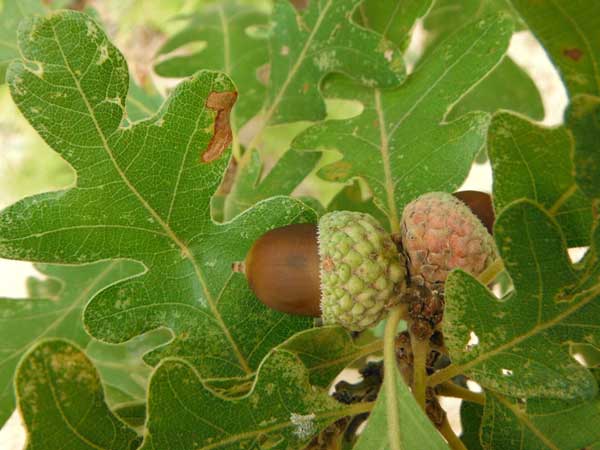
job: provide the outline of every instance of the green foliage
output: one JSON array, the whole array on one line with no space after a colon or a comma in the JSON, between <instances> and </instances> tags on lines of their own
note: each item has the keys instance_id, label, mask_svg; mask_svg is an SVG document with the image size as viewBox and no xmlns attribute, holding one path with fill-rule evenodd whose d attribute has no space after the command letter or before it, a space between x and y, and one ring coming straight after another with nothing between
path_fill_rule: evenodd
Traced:
<instances>
[{"instance_id":1,"label":"green foliage","mask_svg":"<svg viewBox=\"0 0 600 450\"><path fill-rule=\"evenodd\" d=\"M328 211L341 210L348 210L361 212L369 214L378 219L380 223L387 227L388 223L385 216L382 212L374 203L372 197L364 198L363 190L359 181L358 180L343 188L332 200L328 206Z\"/></svg>"},{"instance_id":2,"label":"green foliage","mask_svg":"<svg viewBox=\"0 0 600 450\"><path fill-rule=\"evenodd\" d=\"M600 97L583 94L573 99L568 112L567 124L575 137L574 162L576 170L575 179L582 191L592 198L600 198L600 192L600 157Z\"/></svg>"},{"instance_id":3,"label":"green foliage","mask_svg":"<svg viewBox=\"0 0 600 450\"><path fill-rule=\"evenodd\" d=\"M518 12L542 44L560 72L571 97L581 94L587 94L600 95L600 75L598 71L600 59L600 3L588 0L575 0L567 2L558 2L554 0L539 0L534 2L527 0L511 0L514 7Z\"/></svg>"},{"instance_id":4,"label":"green foliage","mask_svg":"<svg viewBox=\"0 0 600 450\"><path fill-rule=\"evenodd\" d=\"M116 261L107 261L83 266L59 266L37 265L38 270L49 278L45 280L30 279L28 283L30 299L17 300L11 299L0 299L0 376L0 424L4 423L11 414L15 404L12 386L14 372L20 358L36 340L43 338L58 337L67 339L83 347L91 340L84 330L82 320L82 310L91 297L105 287L115 282L140 273L141 266L132 262Z\"/></svg>"},{"instance_id":5,"label":"green foliage","mask_svg":"<svg viewBox=\"0 0 600 450\"><path fill-rule=\"evenodd\" d=\"M154 364L162 357L184 352L206 376L238 376L251 372L277 340L307 326L309 322L269 312L255 315L266 335L244 338L249 312L265 309L253 300L241 277L231 275L231 263L243 259L251 243L267 229L291 222L316 220L300 203L282 198L273 198L225 225L216 225L208 216L210 197L216 189L228 160L228 152L212 163L198 162L211 139L217 112L204 106L210 93L229 92L234 88L227 76L205 70L179 86L155 116L123 129L120 125L128 84L127 71L122 57L94 22L79 13L65 12L46 19L30 19L20 30L22 53L38 63L35 68L21 62L14 63L9 70L9 80L15 102L38 131L78 172L77 186L71 190L26 199L8 208L0 218L1 254L6 257L67 263L78 263L113 257L131 258L143 262L148 270L144 275L105 290L87 307L85 320L88 330L97 338L118 343L163 325L174 330L174 341L146 358ZM63 87L50 103L28 95L29 90L45 92L47 80L63 79ZM74 36L91 44L85 47L76 46ZM78 210L78 215L62 215L64 208ZM174 157L164 159L164 141ZM64 129L62 122L74 121L79 126ZM191 349L204 348L200 356ZM218 255L208 249L219 249Z\"/></svg>"},{"instance_id":6,"label":"green foliage","mask_svg":"<svg viewBox=\"0 0 600 450\"><path fill-rule=\"evenodd\" d=\"M25 17L31 14L46 12L40 0L24 0L22 1L4 1L0 3L0 84L5 83L5 78L6 70L11 60L18 56L18 48L14 39L19 22Z\"/></svg>"},{"instance_id":7,"label":"green foliage","mask_svg":"<svg viewBox=\"0 0 600 450\"><path fill-rule=\"evenodd\" d=\"M297 357L285 351L275 351L267 356L260 368L256 382L248 396L235 400L216 397L205 387L192 367L180 360L166 360L160 364L151 379L149 405L148 431L141 449L168 448L174 436L178 436L178 440L184 448L224 448L228 449L247 448L299 448L329 423L344 416L348 412L322 389L311 387L306 370ZM175 415L166 415L162 413L175 403L180 403L181 410ZM186 380L186 383L174 383L173 380Z\"/></svg>"},{"instance_id":8,"label":"green foliage","mask_svg":"<svg viewBox=\"0 0 600 450\"><path fill-rule=\"evenodd\" d=\"M296 334L283 344L281 348L294 353L309 371L311 384L322 387L328 387L339 373L353 362L381 349L381 341L375 341L361 346L356 344L347 330L338 326L325 326L304 331Z\"/></svg>"},{"instance_id":9,"label":"green foliage","mask_svg":"<svg viewBox=\"0 0 600 450\"><path fill-rule=\"evenodd\" d=\"M506 55L501 63L489 73L484 80L466 95L451 111L448 121L458 117L470 111L484 111L492 113L503 109L518 112L536 120L542 120L544 116L544 110L540 94L531 78Z\"/></svg>"},{"instance_id":10,"label":"green foliage","mask_svg":"<svg viewBox=\"0 0 600 450\"><path fill-rule=\"evenodd\" d=\"M489 117L484 113L469 113L450 123L444 121L448 108L462 97L496 65L504 53L512 30L512 21L496 16L491 16L484 20L468 25L435 49L402 87L396 90L363 89L343 79L334 81L327 91L331 95L354 98L364 103L364 111L358 117L341 121L328 121L315 125L299 135L291 146L298 149L335 149L343 153L343 159L322 169L319 174L328 181L346 181L358 176L365 179L373 194L375 204L388 215L393 231L398 231L399 213L405 204L422 193L434 190L452 190L458 187L467 174L473 159L484 144Z\"/></svg>"},{"instance_id":11,"label":"green foliage","mask_svg":"<svg viewBox=\"0 0 600 450\"><path fill-rule=\"evenodd\" d=\"M361 0L322 0L310 1L307 9L299 12L286 0L276 0L272 17L272 29L270 37L271 67L263 120L267 124L320 119L325 118L325 106L319 91L319 82L324 75L333 72L340 72L346 74L364 85L390 87L398 85L405 76L401 53L380 36L355 25L347 18Z\"/></svg>"},{"instance_id":12,"label":"green foliage","mask_svg":"<svg viewBox=\"0 0 600 450\"><path fill-rule=\"evenodd\" d=\"M106 401L111 407L124 404L128 405L133 402L146 402L147 382L152 368L143 362L143 355L153 349L167 343L172 336L166 329L158 329L121 344L110 344L92 339L85 348L85 352L92 361L100 374L105 388Z\"/></svg>"},{"instance_id":13,"label":"green foliage","mask_svg":"<svg viewBox=\"0 0 600 450\"><path fill-rule=\"evenodd\" d=\"M77 450L97 449L126 450L137 447L138 437L136 433L112 413L104 401L103 389L97 372L91 362L79 348L69 342L61 340L44 340L29 351L20 364L17 373L15 385L19 400L19 407L29 434L27 449L44 448L60 448L66 446L70 449Z\"/></svg>"},{"instance_id":14,"label":"green foliage","mask_svg":"<svg viewBox=\"0 0 600 450\"><path fill-rule=\"evenodd\" d=\"M525 402L519 399L510 399L493 393L487 396L483 419L485 424L481 430L481 437L485 448L501 448L509 450L526 448L531 450L554 448L568 450L576 450L586 448L594 448L600 436L599 428L600 424L600 399L597 398L588 402L530 399ZM577 430L571 433L565 430Z\"/></svg>"},{"instance_id":15,"label":"green foliage","mask_svg":"<svg viewBox=\"0 0 600 450\"><path fill-rule=\"evenodd\" d=\"M575 136L575 150L576 180L583 191L593 197L599 197L600 163L600 128L598 121L600 98L600 3L587 0L579 0L567 2L558 2L551 0L532 2L525 0L513 0L514 5L533 32L540 41L562 76L571 100L571 104L567 115L567 124Z\"/></svg>"},{"instance_id":16,"label":"green foliage","mask_svg":"<svg viewBox=\"0 0 600 450\"><path fill-rule=\"evenodd\" d=\"M466 447L470 450L482 450L483 448L480 441L479 435L483 413L483 406L475 403L463 402L461 405L460 413L461 423L463 430L461 437L461 439Z\"/></svg>"},{"instance_id":17,"label":"green foliage","mask_svg":"<svg viewBox=\"0 0 600 450\"><path fill-rule=\"evenodd\" d=\"M595 448L600 440L599 353L600 239L596 206L600 197L598 43L598 6L593 1L415 0L384 2L377 0L276 0L270 8L263 0L181 1L150 8L145 1L110 2L108 7L130 12L119 23L132 24L139 13L167 35L152 64L160 77L183 78L172 90L131 81L125 59L91 16L69 10L42 15L49 8L34 1L0 0L0 82L6 75L13 101L31 126L56 153L56 163L48 163L41 147L24 138L24 166L1 185L15 186L44 169L46 178L18 192L32 193L67 185L72 176L59 157L76 172L76 181L67 189L26 197L0 212L0 257L34 262L47 279L29 279L26 300L0 299L0 423L4 423L17 403L28 431L28 449L321 449L334 444L345 450L449 448L408 389L409 370L397 371L393 361L415 362L404 347L395 347L395 327L387 327L385 338L369 330L359 335L308 318L281 314L261 305L242 274L234 272L256 238L270 229L292 223L314 223L326 209L368 212L394 233L399 233L403 205L427 191L453 191L462 184L477 154L486 149L494 172L495 239L505 268L501 300L471 275L455 270L446 282L443 333L452 364L428 377L430 386L463 373L484 387L485 406L462 403L463 442L470 449ZM540 94L530 78L505 55L515 27L530 27L562 74L571 98L564 126L548 129L529 120L543 117ZM344 398L333 384L341 373L380 356L385 349L385 377L369 397ZM423 55L407 54L415 22L421 17L427 34ZM590 245L581 263L570 263L567 247ZM164 19L180 7L189 14L172 23ZM359 437L354 427L369 414L369 421ZM8 126L12 134L26 133L26 126ZM100 12L93 15L114 24Z\"/></svg>"},{"instance_id":18,"label":"green foliage","mask_svg":"<svg viewBox=\"0 0 600 450\"><path fill-rule=\"evenodd\" d=\"M453 108L447 119L456 118L468 111L482 111L493 112L503 109L519 112L537 120L543 119L544 111L540 94L530 77L506 55L501 63L492 70L481 83L476 86L460 101ZM508 0L465 0L458 2L454 0L437 0L432 9L425 19L424 26L428 33L426 53L432 51L443 39L448 33L452 33L456 28L477 19L483 18L487 15L500 12L519 20Z\"/></svg>"},{"instance_id":19,"label":"green foliage","mask_svg":"<svg viewBox=\"0 0 600 450\"><path fill-rule=\"evenodd\" d=\"M408 0L396 2L380 2L376 0L367 0L360 4L355 14L355 20L364 26L377 32L397 45L404 52L410 43L411 31L415 21L426 14L433 4L433 0Z\"/></svg>"},{"instance_id":20,"label":"green foliage","mask_svg":"<svg viewBox=\"0 0 600 450\"><path fill-rule=\"evenodd\" d=\"M309 154L292 149L283 154L263 179L263 164L260 159L259 152L252 150L246 153L240 163L233 186L225 201L224 214L225 221L231 219L260 201L276 195L290 195L315 167L321 155L318 151Z\"/></svg>"},{"instance_id":21,"label":"green foliage","mask_svg":"<svg viewBox=\"0 0 600 450\"><path fill-rule=\"evenodd\" d=\"M185 28L172 36L158 52L159 61L155 68L158 75L169 77L182 77L189 76L201 69L221 70L231 76L238 89L239 99L234 110L233 127L237 129L260 110L265 94L265 82L259 80L259 69L268 63L268 48L266 34L267 17L261 9L243 5L230 1L216 3L190 18Z\"/></svg>"},{"instance_id":22,"label":"green foliage","mask_svg":"<svg viewBox=\"0 0 600 450\"><path fill-rule=\"evenodd\" d=\"M400 429L401 448L407 450L417 450L425 448L434 450L448 449L447 444L435 430L434 426L422 412L397 370L393 370L394 377L390 380L385 379L376 404L370 416L368 425L356 444L355 449L360 450L380 449L387 450L397 448L390 440L387 430L392 427L396 427ZM392 403L397 409L398 423L391 423L388 398L390 390L386 388L387 383L393 383L395 395Z\"/></svg>"},{"instance_id":23,"label":"green foliage","mask_svg":"<svg viewBox=\"0 0 600 450\"><path fill-rule=\"evenodd\" d=\"M544 206L558 222L566 234L567 244L571 247L588 245L592 219L592 204L575 183L573 163L571 159L573 151L573 139L564 127L550 129L539 126L519 116L506 112L495 116L490 127L488 141L488 152L494 172L494 202L497 210L502 210L515 200L522 198L527 198Z\"/></svg>"},{"instance_id":24,"label":"green foliage","mask_svg":"<svg viewBox=\"0 0 600 450\"><path fill-rule=\"evenodd\" d=\"M544 397L566 399L595 397L597 384L592 374L569 355L569 343L600 344L600 337L596 331L598 302L600 291L598 276L599 267L596 258L588 259L585 269L575 270L567 254L564 236L557 223L539 205L528 200L519 200L502 211L495 224L495 237L500 254L514 285L514 291L500 302L487 288L462 271L452 273L446 282L446 317L450 325L445 331L446 341L455 365L486 388L515 397ZM479 344L474 346L467 345L471 330L479 337ZM596 232L591 244L597 249L600 244L600 233ZM512 326L506 327L507 320Z\"/></svg>"}]
</instances>

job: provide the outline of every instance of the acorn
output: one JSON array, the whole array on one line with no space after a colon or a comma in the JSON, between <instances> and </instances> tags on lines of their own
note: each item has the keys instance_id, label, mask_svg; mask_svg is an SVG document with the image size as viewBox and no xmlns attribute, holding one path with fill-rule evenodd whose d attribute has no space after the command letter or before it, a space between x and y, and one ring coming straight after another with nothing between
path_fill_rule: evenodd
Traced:
<instances>
[{"instance_id":1,"label":"acorn","mask_svg":"<svg viewBox=\"0 0 600 450\"><path fill-rule=\"evenodd\" d=\"M251 289L263 303L271 308L287 313L311 316L322 316L324 324L339 324L353 331L360 331L376 324L385 316L387 308L398 301L406 285L406 272L404 258L399 252L390 235L373 217L365 213L345 211L335 211L323 215L317 226L310 224L296 224L274 229L266 233L254 243L244 262L244 271Z\"/></svg>"},{"instance_id":2,"label":"acorn","mask_svg":"<svg viewBox=\"0 0 600 450\"><path fill-rule=\"evenodd\" d=\"M443 292L444 284L450 271L459 268L476 276L483 272L497 257L495 243L490 233L493 223L493 211L490 201L477 194L450 194L443 192L433 192L422 195L408 204L403 211L401 229L403 250L407 260L408 273L413 284L424 286L431 290ZM469 205L462 201L461 197L467 198ZM483 215L486 225L481 221Z\"/></svg>"}]
</instances>

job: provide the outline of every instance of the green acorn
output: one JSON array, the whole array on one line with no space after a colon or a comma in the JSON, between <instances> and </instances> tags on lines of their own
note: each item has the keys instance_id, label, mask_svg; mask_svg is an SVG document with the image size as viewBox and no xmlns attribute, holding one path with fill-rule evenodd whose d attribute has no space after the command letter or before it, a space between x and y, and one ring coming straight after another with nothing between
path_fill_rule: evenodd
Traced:
<instances>
[{"instance_id":1,"label":"green acorn","mask_svg":"<svg viewBox=\"0 0 600 450\"><path fill-rule=\"evenodd\" d=\"M360 212L336 211L324 215L317 226L307 224L286 226L269 231L255 242L245 260L244 270L250 286L259 299L269 307L283 312L322 317L324 324L339 324L353 331L360 331L379 322L385 315L387 306L396 302L406 285L406 273L404 260L390 236L372 216Z\"/></svg>"}]
</instances>

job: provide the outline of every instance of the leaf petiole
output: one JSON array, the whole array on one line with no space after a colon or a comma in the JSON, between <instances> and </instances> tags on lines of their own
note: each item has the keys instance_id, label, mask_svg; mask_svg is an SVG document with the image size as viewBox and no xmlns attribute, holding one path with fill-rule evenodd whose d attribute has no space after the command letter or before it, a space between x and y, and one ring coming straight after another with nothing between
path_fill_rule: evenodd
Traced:
<instances>
[{"instance_id":1,"label":"leaf petiole","mask_svg":"<svg viewBox=\"0 0 600 450\"><path fill-rule=\"evenodd\" d=\"M427 378L427 386L436 386L445 382L460 374L462 369L458 366L452 364L439 371L434 373Z\"/></svg>"},{"instance_id":2,"label":"leaf petiole","mask_svg":"<svg viewBox=\"0 0 600 450\"><path fill-rule=\"evenodd\" d=\"M451 449L456 450L468 450L464 444L460 439L454 432L450 426L447 417L445 416L443 421L439 428L440 433L442 434L448 443Z\"/></svg>"},{"instance_id":3,"label":"leaf petiole","mask_svg":"<svg viewBox=\"0 0 600 450\"><path fill-rule=\"evenodd\" d=\"M483 405L485 404L485 395L481 393L474 392L449 381L447 381L440 384L436 389L439 394L443 396L459 398L464 400Z\"/></svg>"},{"instance_id":4,"label":"leaf petiole","mask_svg":"<svg viewBox=\"0 0 600 450\"><path fill-rule=\"evenodd\" d=\"M486 286L495 280L498 275L505 269L502 259L498 258L483 271L478 277L478 281Z\"/></svg>"},{"instance_id":5,"label":"leaf petiole","mask_svg":"<svg viewBox=\"0 0 600 450\"><path fill-rule=\"evenodd\" d=\"M426 372L426 362L429 351L429 339L420 339L411 334L411 343L413 354L413 394L417 402L423 411L425 410L427 377Z\"/></svg>"}]
</instances>

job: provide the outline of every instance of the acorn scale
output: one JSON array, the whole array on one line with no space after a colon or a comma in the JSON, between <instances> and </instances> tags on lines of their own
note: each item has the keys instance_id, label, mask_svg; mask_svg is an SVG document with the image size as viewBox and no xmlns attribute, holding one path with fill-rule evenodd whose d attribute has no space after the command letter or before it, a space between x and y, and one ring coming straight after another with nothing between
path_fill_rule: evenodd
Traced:
<instances>
[{"instance_id":1,"label":"acorn scale","mask_svg":"<svg viewBox=\"0 0 600 450\"><path fill-rule=\"evenodd\" d=\"M388 307L398 301L406 286L406 273L404 257L398 250L387 231L371 216L365 213L345 211L335 211L325 214L320 220L318 226L307 224L295 224L271 230L256 241L246 257L244 270L250 286L258 298L269 307L283 312L313 316L322 316L324 324L339 324L353 331L360 331L376 324L385 316Z\"/></svg>"}]
</instances>

